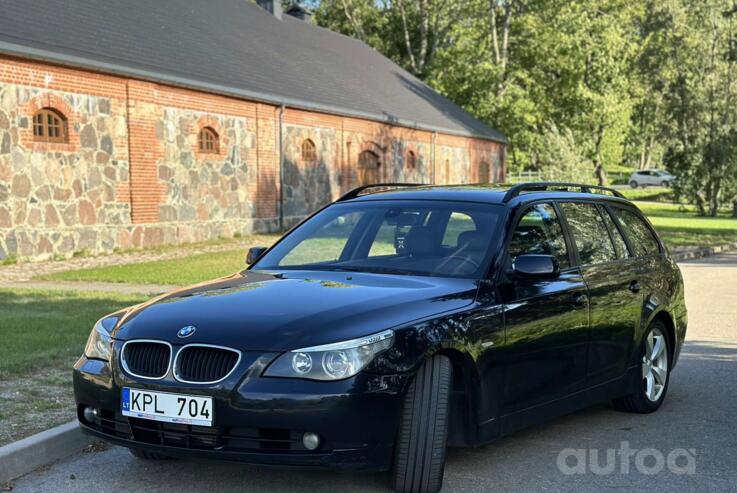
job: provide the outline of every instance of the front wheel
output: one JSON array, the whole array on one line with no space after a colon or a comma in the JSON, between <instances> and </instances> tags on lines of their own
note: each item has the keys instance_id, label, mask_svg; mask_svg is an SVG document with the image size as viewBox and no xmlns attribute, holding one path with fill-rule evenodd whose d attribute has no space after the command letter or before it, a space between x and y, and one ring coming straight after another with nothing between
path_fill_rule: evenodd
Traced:
<instances>
[{"instance_id":1,"label":"front wheel","mask_svg":"<svg viewBox=\"0 0 737 493\"><path fill-rule=\"evenodd\" d=\"M656 320L650 326L643 341L641 350L640 371L632 377L636 379L633 386L634 392L626 396L614 400L614 405L619 410L636 413L652 413L660 407L665 398L669 382L670 366L670 354L669 341L664 324Z\"/></svg>"},{"instance_id":2,"label":"front wheel","mask_svg":"<svg viewBox=\"0 0 737 493\"><path fill-rule=\"evenodd\" d=\"M636 189L638 187L638 183L634 180L631 180L629 184L631 188Z\"/></svg>"},{"instance_id":3,"label":"front wheel","mask_svg":"<svg viewBox=\"0 0 737 493\"><path fill-rule=\"evenodd\" d=\"M452 381L452 364L447 356L437 355L425 362L410 386L404 401L396 445L392 479L392 488L401 493L434 493L441 490L444 472L450 396Z\"/></svg>"}]
</instances>

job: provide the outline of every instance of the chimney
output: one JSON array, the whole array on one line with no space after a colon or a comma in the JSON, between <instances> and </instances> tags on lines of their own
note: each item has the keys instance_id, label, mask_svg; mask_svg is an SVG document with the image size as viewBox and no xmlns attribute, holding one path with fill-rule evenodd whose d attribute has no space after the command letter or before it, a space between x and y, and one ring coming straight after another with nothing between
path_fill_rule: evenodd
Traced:
<instances>
[{"instance_id":1,"label":"chimney","mask_svg":"<svg viewBox=\"0 0 737 493\"><path fill-rule=\"evenodd\" d=\"M276 18L280 20L282 19L282 7L281 0L256 0L257 4L272 14Z\"/></svg>"}]
</instances>

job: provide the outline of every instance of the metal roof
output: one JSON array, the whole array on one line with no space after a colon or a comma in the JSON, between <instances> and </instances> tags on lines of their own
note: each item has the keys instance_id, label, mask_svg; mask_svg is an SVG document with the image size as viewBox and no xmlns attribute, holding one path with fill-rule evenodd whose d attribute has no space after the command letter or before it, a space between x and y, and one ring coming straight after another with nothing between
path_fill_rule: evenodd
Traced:
<instances>
[{"instance_id":1,"label":"metal roof","mask_svg":"<svg viewBox=\"0 0 737 493\"><path fill-rule=\"evenodd\" d=\"M0 0L0 53L144 79L226 95L333 114L363 118L408 127L507 142L502 134L484 124L366 44L286 15L281 21L259 6L245 0L121 0Z\"/></svg>"}]
</instances>

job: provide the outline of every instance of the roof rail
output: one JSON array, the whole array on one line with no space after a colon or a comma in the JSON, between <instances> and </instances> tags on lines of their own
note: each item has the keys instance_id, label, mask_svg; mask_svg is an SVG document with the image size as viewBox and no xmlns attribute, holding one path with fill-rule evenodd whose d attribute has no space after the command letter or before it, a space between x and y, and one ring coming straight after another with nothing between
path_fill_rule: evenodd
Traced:
<instances>
[{"instance_id":1,"label":"roof rail","mask_svg":"<svg viewBox=\"0 0 737 493\"><path fill-rule=\"evenodd\" d=\"M612 188L594 185L579 184L564 182L530 182L516 185L510 188L506 193L503 199L504 204L505 203L520 195L524 191L544 191L553 188L559 188L566 189L558 191L571 191L567 189L575 188L579 189L583 193L596 193L593 191L608 192L619 198L626 198L622 193Z\"/></svg>"},{"instance_id":2,"label":"roof rail","mask_svg":"<svg viewBox=\"0 0 737 493\"><path fill-rule=\"evenodd\" d=\"M339 198L336 202L344 201L356 198L364 191L368 189L377 188L402 187L412 187L427 186L426 184L410 183L378 183L374 184L371 184L360 186L348 192Z\"/></svg>"}]
</instances>

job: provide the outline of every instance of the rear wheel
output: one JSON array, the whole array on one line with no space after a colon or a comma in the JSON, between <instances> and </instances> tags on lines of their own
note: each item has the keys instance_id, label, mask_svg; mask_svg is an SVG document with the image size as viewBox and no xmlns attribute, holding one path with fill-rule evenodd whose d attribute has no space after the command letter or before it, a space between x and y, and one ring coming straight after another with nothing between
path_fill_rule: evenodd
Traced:
<instances>
[{"instance_id":1,"label":"rear wheel","mask_svg":"<svg viewBox=\"0 0 737 493\"><path fill-rule=\"evenodd\" d=\"M629 182L629 186L634 189L638 187L638 185L637 181L633 180Z\"/></svg>"},{"instance_id":2,"label":"rear wheel","mask_svg":"<svg viewBox=\"0 0 737 493\"><path fill-rule=\"evenodd\" d=\"M138 459L143 460L155 461L168 460L174 460L174 458L158 453L140 449L129 449L129 451L132 455Z\"/></svg>"},{"instance_id":3,"label":"rear wheel","mask_svg":"<svg viewBox=\"0 0 737 493\"><path fill-rule=\"evenodd\" d=\"M638 373L632 377L637 381L632 383L635 390L632 394L613 400L614 404L617 409L624 411L638 413L650 413L656 411L660 406L665 398L669 382L670 364L670 344L664 324L656 320L650 325L642 344L640 362L641 367Z\"/></svg>"},{"instance_id":4,"label":"rear wheel","mask_svg":"<svg viewBox=\"0 0 737 493\"><path fill-rule=\"evenodd\" d=\"M452 374L452 364L446 356L438 355L425 362L412 383L405 398L396 445L394 464L392 475L392 485L395 490L402 493L433 493L441 490L444 471Z\"/></svg>"}]
</instances>

